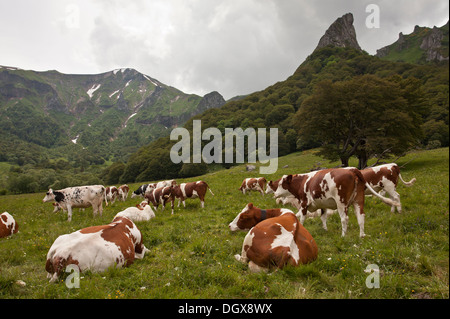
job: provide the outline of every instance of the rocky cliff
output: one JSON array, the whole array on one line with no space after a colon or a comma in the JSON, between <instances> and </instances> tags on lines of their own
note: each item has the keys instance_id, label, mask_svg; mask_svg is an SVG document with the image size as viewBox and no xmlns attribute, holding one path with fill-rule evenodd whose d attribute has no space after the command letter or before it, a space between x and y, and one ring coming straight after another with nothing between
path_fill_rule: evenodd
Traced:
<instances>
[{"instance_id":1,"label":"rocky cliff","mask_svg":"<svg viewBox=\"0 0 450 319\"><path fill-rule=\"evenodd\" d=\"M377 57L392 61L397 61L413 63L424 63L448 61L449 59L449 48L448 44L449 36L449 22L440 28L435 26L432 28L416 26L411 34L406 35L401 32L400 31L398 40L390 45L384 47L378 50L376 54Z\"/></svg>"},{"instance_id":2,"label":"rocky cliff","mask_svg":"<svg viewBox=\"0 0 450 319\"><path fill-rule=\"evenodd\" d=\"M352 13L347 13L341 17L336 20L327 30L324 35L320 39L316 49L317 50L324 47L329 45L339 47L352 47L361 50L361 48L357 42L355 29L353 25L354 19Z\"/></svg>"}]
</instances>

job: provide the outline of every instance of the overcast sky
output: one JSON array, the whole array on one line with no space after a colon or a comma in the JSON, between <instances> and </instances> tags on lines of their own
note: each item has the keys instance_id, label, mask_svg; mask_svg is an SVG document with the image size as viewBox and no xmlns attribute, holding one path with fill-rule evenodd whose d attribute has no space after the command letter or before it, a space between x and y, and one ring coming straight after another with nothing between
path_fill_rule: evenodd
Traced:
<instances>
[{"instance_id":1,"label":"overcast sky","mask_svg":"<svg viewBox=\"0 0 450 319\"><path fill-rule=\"evenodd\" d=\"M435 25L441 26L448 21L449 0L348 0L344 1L332 0L313 1L299 0L85 0L0 0L0 64L39 71L57 70L63 73L92 74L106 72L117 68L130 67L185 92L203 95L212 91L218 91L227 99L237 95L247 94L261 90L290 76L315 48L319 40L331 23L347 12L352 12L358 41L363 50L375 55L376 50L397 40L399 32L410 34L416 25L431 27ZM367 28L365 19L373 12L365 12L368 4L376 4L379 9L379 28Z\"/></svg>"}]
</instances>

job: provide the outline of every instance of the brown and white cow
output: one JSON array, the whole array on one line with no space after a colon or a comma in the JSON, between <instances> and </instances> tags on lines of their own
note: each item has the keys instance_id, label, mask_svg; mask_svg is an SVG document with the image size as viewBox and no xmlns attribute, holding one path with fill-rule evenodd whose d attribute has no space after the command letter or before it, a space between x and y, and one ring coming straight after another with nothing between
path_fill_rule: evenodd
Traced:
<instances>
[{"instance_id":1,"label":"brown and white cow","mask_svg":"<svg viewBox=\"0 0 450 319\"><path fill-rule=\"evenodd\" d=\"M257 191L261 193L261 195L264 195L264 189L266 186L267 180L263 177L259 177L257 178L245 178L240 187L239 190L240 191L244 194L248 191Z\"/></svg>"},{"instance_id":2,"label":"brown and white cow","mask_svg":"<svg viewBox=\"0 0 450 319\"><path fill-rule=\"evenodd\" d=\"M116 217L111 224L105 225L88 227L69 234L59 236L51 246L47 255L47 259L45 268L48 273L47 276L51 282L55 282L68 265L76 265L81 272L88 270L95 272L101 272L113 266L120 267L129 266L134 262L135 258L142 259L145 253L148 249L144 246L141 233L134 223L129 219L125 217Z\"/></svg>"},{"instance_id":3,"label":"brown and white cow","mask_svg":"<svg viewBox=\"0 0 450 319\"><path fill-rule=\"evenodd\" d=\"M171 203L171 214L174 214L174 202L175 198L174 189L173 185L168 187L162 187L151 190L153 191L145 192L144 198L148 201L146 202L152 203L156 210L159 206L161 203L163 206L162 210L164 210L166 203L170 201Z\"/></svg>"},{"instance_id":4,"label":"brown and white cow","mask_svg":"<svg viewBox=\"0 0 450 319\"><path fill-rule=\"evenodd\" d=\"M394 163L390 163L373 167L369 167L361 170L361 172L365 179L375 191L379 192L382 191L386 192L391 198L399 204L398 206L391 206L391 212L395 213L395 207L400 214L402 210L400 199L400 196L396 190L399 178L403 183L404 185L408 187L412 186L415 182L416 178L411 179L409 182L405 182L402 177L400 173L400 169L398 165ZM371 195L370 190L366 190L366 195Z\"/></svg>"},{"instance_id":5,"label":"brown and white cow","mask_svg":"<svg viewBox=\"0 0 450 319\"><path fill-rule=\"evenodd\" d=\"M318 248L314 239L308 231L301 225L293 212L287 209L270 209L264 210L253 206L250 202L237 216L229 225L231 231L250 229L243 242L241 255L234 255L238 261L245 263L249 262L249 269L255 272L268 270L272 266L282 268L287 264L295 266L308 263L317 259L318 253Z\"/></svg>"},{"instance_id":6,"label":"brown and white cow","mask_svg":"<svg viewBox=\"0 0 450 319\"><path fill-rule=\"evenodd\" d=\"M348 209L350 205L353 205L360 229L360 237L364 237L364 222L365 218L364 211L364 196L366 188L374 195L380 198L385 204L398 206L400 204L378 194L365 180L363 176L359 170L354 168L338 168L336 169L325 169L295 176L289 175L284 175L281 179L275 192L275 197L294 195L299 202L300 209L298 214L300 218L300 222L303 224L308 211L312 212L318 209L337 209L341 219L342 229L342 236L346 235L348 220Z\"/></svg>"},{"instance_id":7,"label":"brown and white cow","mask_svg":"<svg viewBox=\"0 0 450 319\"><path fill-rule=\"evenodd\" d=\"M12 215L7 212L3 212L5 213L0 214L0 238L11 236L14 234L18 232L18 225Z\"/></svg>"},{"instance_id":8,"label":"brown and white cow","mask_svg":"<svg viewBox=\"0 0 450 319\"><path fill-rule=\"evenodd\" d=\"M173 180L169 180L161 181L156 183L152 183L148 184L146 189L144 193L144 197L145 196L145 192L149 192L148 193L157 188L175 186L177 183L175 179L171 179Z\"/></svg>"},{"instance_id":9,"label":"brown and white cow","mask_svg":"<svg viewBox=\"0 0 450 319\"><path fill-rule=\"evenodd\" d=\"M68 211L68 220L70 223L72 216L72 208L82 208L93 207L94 217L99 212L101 217L103 210L102 203L104 199L105 193L105 187L102 185L92 185L90 186L71 187L60 190L55 191L51 189L47 192L45 198L44 196L43 202L56 201L61 208Z\"/></svg>"},{"instance_id":10,"label":"brown and white cow","mask_svg":"<svg viewBox=\"0 0 450 319\"><path fill-rule=\"evenodd\" d=\"M125 184L118 187L118 195L120 200L125 201L127 201L126 200L128 196L129 190L129 186Z\"/></svg>"},{"instance_id":11,"label":"brown and white cow","mask_svg":"<svg viewBox=\"0 0 450 319\"><path fill-rule=\"evenodd\" d=\"M108 204L108 200L112 203L110 204L114 204L115 200L119 197L119 192L117 187L115 186L109 186L111 187L106 187L105 192L105 201L107 206Z\"/></svg>"},{"instance_id":12,"label":"brown and white cow","mask_svg":"<svg viewBox=\"0 0 450 319\"><path fill-rule=\"evenodd\" d=\"M206 182L202 181L198 181L194 182L182 183L173 187L175 196L175 197L179 199L178 207L182 201L184 208L185 206L185 199L189 198L192 199L199 198L201 202L201 207L204 208L205 194L209 188L210 193L214 196L214 195L209 186Z\"/></svg>"},{"instance_id":13,"label":"brown and white cow","mask_svg":"<svg viewBox=\"0 0 450 319\"><path fill-rule=\"evenodd\" d=\"M114 218L121 217L126 217L133 221L134 222L147 221L155 217L155 213L154 212L150 206L147 201L143 201L139 204L138 204L134 207L129 207L122 211L116 214Z\"/></svg>"}]
</instances>

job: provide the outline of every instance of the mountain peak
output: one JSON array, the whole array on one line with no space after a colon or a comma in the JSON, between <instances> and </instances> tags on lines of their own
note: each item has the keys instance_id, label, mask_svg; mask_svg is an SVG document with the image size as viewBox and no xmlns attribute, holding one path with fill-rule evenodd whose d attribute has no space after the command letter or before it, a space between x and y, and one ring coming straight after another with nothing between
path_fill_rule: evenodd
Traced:
<instances>
[{"instance_id":1,"label":"mountain peak","mask_svg":"<svg viewBox=\"0 0 450 319\"><path fill-rule=\"evenodd\" d=\"M348 13L334 21L321 38L315 50L317 50L326 46L331 45L337 47L352 47L361 50L361 48L357 42L355 29L353 25L354 18L352 13Z\"/></svg>"}]
</instances>

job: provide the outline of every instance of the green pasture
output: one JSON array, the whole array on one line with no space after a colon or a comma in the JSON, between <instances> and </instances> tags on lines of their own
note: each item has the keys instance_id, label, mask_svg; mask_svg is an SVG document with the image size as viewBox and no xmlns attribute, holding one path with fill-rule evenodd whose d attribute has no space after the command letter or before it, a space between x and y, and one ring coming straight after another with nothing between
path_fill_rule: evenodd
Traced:
<instances>
[{"instance_id":1,"label":"green pasture","mask_svg":"<svg viewBox=\"0 0 450 319\"><path fill-rule=\"evenodd\" d=\"M44 193L0 196L0 212L7 211L14 216L19 225L19 233L9 238L0 239L0 298L89 298L112 299L141 298L449 298L449 148L413 152L396 161L402 168L402 175L405 180L416 178L417 182L409 189L400 183L398 188L403 206L403 214L391 213L390 208L376 198L366 197L365 211L366 215L365 238L359 238L359 228L352 208L346 237L342 238L339 215L335 214L328 219L328 231L323 230L320 218L306 220L304 225L314 237L319 247L319 258L311 264L258 274L249 273L247 265L235 261L234 255L240 252L245 232L230 233L228 225L248 202L262 208L283 207L276 204L272 196L253 193L244 195L237 190L245 177L260 176L259 171L247 172L244 164L198 177L178 181L205 180L216 196L206 193L205 209L201 209L199 200L186 200L186 208L178 207L171 216L169 205L164 211L158 210L154 219L136 224L142 233L145 246L151 251L141 260L136 260L130 267L118 269L112 268L103 273L82 273L79 288L69 289L65 283L66 275L57 283L48 283L45 270L46 254L57 236L90 226L109 223L117 212L141 202L136 198L104 207L103 215L94 217L91 208L81 211L75 209L71 223L67 221L67 213L53 213L52 203L42 203ZM276 174L266 176L267 180L280 178L283 174L308 172L314 166L329 167L337 166L337 162L331 163L316 156L314 151L289 154L279 159L279 168ZM379 266L380 288L368 288L365 281L371 273L364 270L371 264ZM140 184L130 184L131 192Z\"/></svg>"}]
</instances>

